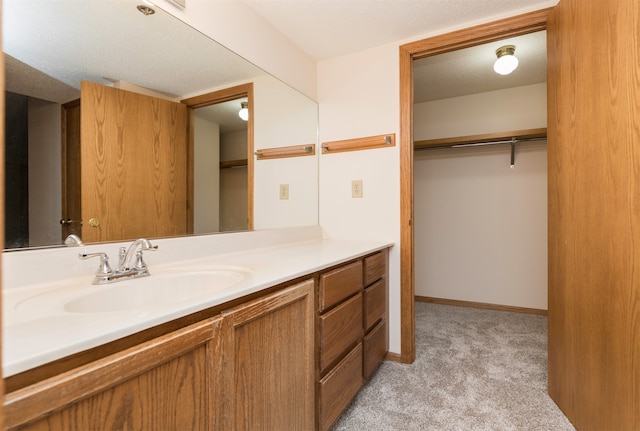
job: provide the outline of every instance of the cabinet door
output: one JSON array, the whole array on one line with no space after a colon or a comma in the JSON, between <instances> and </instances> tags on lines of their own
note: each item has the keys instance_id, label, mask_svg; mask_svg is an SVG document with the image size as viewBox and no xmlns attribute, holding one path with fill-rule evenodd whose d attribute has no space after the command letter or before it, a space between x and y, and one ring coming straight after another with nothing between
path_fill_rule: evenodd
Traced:
<instances>
[{"instance_id":1,"label":"cabinet door","mask_svg":"<svg viewBox=\"0 0 640 431\"><path fill-rule=\"evenodd\" d=\"M211 430L214 419L212 409L214 403L211 382L219 370L219 334L221 323L220 317L206 320L78 368L8 394L5 399L5 425L7 429L17 428L31 430L87 430L110 429L146 430Z\"/></svg>"},{"instance_id":2,"label":"cabinet door","mask_svg":"<svg viewBox=\"0 0 640 431\"><path fill-rule=\"evenodd\" d=\"M225 430L310 430L314 428L314 329L313 325L314 281L309 280L237 307L223 314L224 387L222 411L225 420L220 429Z\"/></svg>"}]
</instances>

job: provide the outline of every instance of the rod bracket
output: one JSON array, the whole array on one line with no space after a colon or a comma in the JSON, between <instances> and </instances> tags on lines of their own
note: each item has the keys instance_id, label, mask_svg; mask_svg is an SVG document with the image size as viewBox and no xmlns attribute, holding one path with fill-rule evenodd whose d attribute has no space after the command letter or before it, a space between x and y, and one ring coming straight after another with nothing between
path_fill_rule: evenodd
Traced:
<instances>
[{"instance_id":1,"label":"rod bracket","mask_svg":"<svg viewBox=\"0 0 640 431\"><path fill-rule=\"evenodd\" d=\"M513 138L512 139L510 144L511 146L511 153L510 168L513 169L515 168L515 145L517 141L515 137Z\"/></svg>"}]
</instances>

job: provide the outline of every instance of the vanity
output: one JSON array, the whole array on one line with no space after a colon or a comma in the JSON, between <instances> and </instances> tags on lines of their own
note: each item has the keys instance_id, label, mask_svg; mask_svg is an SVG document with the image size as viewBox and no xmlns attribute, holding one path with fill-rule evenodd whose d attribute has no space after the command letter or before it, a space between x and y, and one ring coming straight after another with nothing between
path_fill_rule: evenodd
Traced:
<instances>
[{"instance_id":1,"label":"vanity","mask_svg":"<svg viewBox=\"0 0 640 431\"><path fill-rule=\"evenodd\" d=\"M58 281L36 284L32 273L20 283L20 253L3 255L5 269L4 323L5 426L9 429L85 430L90 429L210 429L217 430L272 429L327 430L384 358L388 349L388 242L322 240L319 226L154 241L159 250L145 255L151 276L102 286L90 284L97 262L77 259L79 248L82 253L104 251L111 257L119 244L103 244L52 251L31 251L30 263L57 256L49 275ZM67 261L67 278L61 267ZM205 288L219 282L219 288ZM108 300L111 293L118 301Z\"/></svg>"}]
</instances>

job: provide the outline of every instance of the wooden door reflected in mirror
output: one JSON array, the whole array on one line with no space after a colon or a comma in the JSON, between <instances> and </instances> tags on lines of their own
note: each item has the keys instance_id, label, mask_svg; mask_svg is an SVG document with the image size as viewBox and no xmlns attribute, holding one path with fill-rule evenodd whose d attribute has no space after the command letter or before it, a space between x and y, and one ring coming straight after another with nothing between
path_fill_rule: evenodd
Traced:
<instances>
[{"instance_id":1,"label":"wooden door reflected in mirror","mask_svg":"<svg viewBox=\"0 0 640 431\"><path fill-rule=\"evenodd\" d=\"M64 122L63 181L63 206L65 213L62 219L64 237L71 233L79 234L85 242L132 240L138 237L151 237L185 235L187 231L187 111L186 105L84 81L82 85L79 106L67 106Z\"/></svg>"}]
</instances>

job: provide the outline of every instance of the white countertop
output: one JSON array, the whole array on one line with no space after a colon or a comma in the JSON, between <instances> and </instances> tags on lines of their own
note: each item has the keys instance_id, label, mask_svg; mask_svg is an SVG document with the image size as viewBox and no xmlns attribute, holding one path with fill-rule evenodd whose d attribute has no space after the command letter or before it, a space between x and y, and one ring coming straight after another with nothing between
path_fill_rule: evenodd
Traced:
<instances>
[{"instance_id":1,"label":"white countertop","mask_svg":"<svg viewBox=\"0 0 640 431\"><path fill-rule=\"evenodd\" d=\"M3 372L5 377L13 375L81 351L89 349L175 319L273 286L391 246L385 242L314 239L301 242L296 242L229 253L218 253L179 262L156 264L149 257L148 262L151 276L144 279L149 280L181 267L232 266L248 270L245 277L240 283L228 288L219 290L206 297L155 308L151 308L142 313L136 310L92 313L71 313L64 310L63 306L68 300L105 287L91 285L92 278L86 275L45 284L38 284L3 290ZM37 306L25 307L26 300L32 301L38 294ZM118 282L106 286L117 287Z\"/></svg>"}]
</instances>

